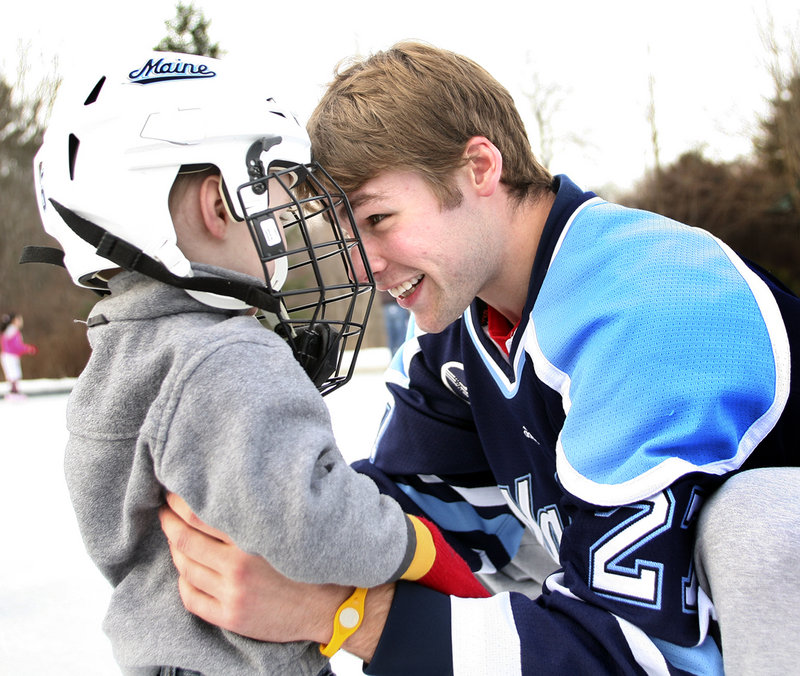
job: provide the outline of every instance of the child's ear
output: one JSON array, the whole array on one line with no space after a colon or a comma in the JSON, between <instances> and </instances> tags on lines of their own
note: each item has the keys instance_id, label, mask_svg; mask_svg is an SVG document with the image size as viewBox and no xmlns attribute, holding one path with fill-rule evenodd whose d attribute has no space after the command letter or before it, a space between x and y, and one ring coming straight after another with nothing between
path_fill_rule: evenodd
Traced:
<instances>
[{"instance_id":1,"label":"child's ear","mask_svg":"<svg viewBox=\"0 0 800 676\"><path fill-rule=\"evenodd\" d=\"M220 191L221 177L217 175L206 176L202 183L199 192L200 210L205 228L212 237L223 239L227 233L227 229L231 219Z\"/></svg>"}]
</instances>

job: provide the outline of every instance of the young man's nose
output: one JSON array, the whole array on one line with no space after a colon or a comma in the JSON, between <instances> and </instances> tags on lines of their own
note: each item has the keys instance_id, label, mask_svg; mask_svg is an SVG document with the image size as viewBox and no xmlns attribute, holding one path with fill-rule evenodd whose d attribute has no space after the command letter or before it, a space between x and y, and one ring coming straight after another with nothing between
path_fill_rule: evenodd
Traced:
<instances>
[{"instance_id":1,"label":"young man's nose","mask_svg":"<svg viewBox=\"0 0 800 676\"><path fill-rule=\"evenodd\" d=\"M349 274L351 280L360 283L366 283L368 280L366 269L359 250L354 247L351 251L352 268Z\"/></svg>"},{"instance_id":2,"label":"young man's nose","mask_svg":"<svg viewBox=\"0 0 800 676\"><path fill-rule=\"evenodd\" d=\"M362 241L363 247L368 261L373 274L379 273L386 267L383 258L378 255L376 247L367 243L366 241ZM365 265L359 250L354 247L352 251L353 274L357 282L362 283L367 283L368 278Z\"/></svg>"}]
</instances>

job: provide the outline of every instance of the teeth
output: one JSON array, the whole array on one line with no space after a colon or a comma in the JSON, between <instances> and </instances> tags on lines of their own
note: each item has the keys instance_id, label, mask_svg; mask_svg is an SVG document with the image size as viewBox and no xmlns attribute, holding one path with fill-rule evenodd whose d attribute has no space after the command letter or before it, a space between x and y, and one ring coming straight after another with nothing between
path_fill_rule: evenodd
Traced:
<instances>
[{"instance_id":1,"label":"teeth","mask_svg":"<svg viewBox=\"0 0 800 676\"><path fill-rule=\"evenodd\" d=\"M423 275L419 275L411 280L408 280L393 288L389 289L389 293L395 298L407 296L410 291L421 281Z\"/></svg>"}]
</instances>

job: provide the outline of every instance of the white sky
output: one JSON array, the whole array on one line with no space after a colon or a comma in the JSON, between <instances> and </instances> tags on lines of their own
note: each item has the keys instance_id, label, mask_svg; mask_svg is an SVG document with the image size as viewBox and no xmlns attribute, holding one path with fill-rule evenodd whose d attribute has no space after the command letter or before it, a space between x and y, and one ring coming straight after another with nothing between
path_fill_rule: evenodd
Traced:
<instances>
[{"instance_id":1,"label":"white sky","mask_svg":"<svg viewBox=\"0 0 800 676\"><path fill-rule=\"evenodd\" d=\"M662 162L669 162L688 149L703 148L712 159L730 159L750 151L750 134L772 91L759 32L768 13L775 18L778 36L800 26L800 7L795 0L573 0L569 2L534 0L405 0L393 3L370 0L307 0L301 3L248 0L195 0L194 4L212 21L209 35L227 51L226 58L245 59L261 65L285 103L303 119L309 115L339 59L384 48L401 39L416 38L465 54L483 65L509 89L516 100L537 147L526 93L535 73L543 84L557 84L562 102L554 121L555 135L565 140L557 145L551 170L566 173L588 189L613 184L626 189L653 164L647 113L649 75L654 76L656 111ZM124 48L152 48L166 33L164 22L175 15L175 0L141 0L125 5L105 0L28 0L5 12L0 27L0 66L10 80L15 76L20 44L28 49L28 60L33 66L57 59L60 74L89 59L101 63L106 54ZM571 135L583 141L581 145L567 140Z\"/></svg>"}]
</instances>

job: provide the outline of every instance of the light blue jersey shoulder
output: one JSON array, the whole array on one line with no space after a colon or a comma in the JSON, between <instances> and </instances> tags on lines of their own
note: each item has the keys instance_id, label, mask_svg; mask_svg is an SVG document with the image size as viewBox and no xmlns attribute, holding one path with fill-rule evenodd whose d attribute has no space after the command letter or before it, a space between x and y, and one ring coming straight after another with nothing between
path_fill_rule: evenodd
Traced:
<instances>
[{"instance_id":1,"label":"light blue jersey shoulder","mask_svg":"<svg viewBox=\"0 0 800 676\"><path fill-rule=\"evenodd\" d=\"M789 395L789 342L774 298L760 279L727 246L708 233L650 213L628 209L596 199L582 205L565 228L531 315L525 343L540 379L562 394L566 418L557 449L559 478L568 491L595 504L625 504L651 495L693 470L720 475L739 467L777 421Z\"/></svg>"}]
</instances>

